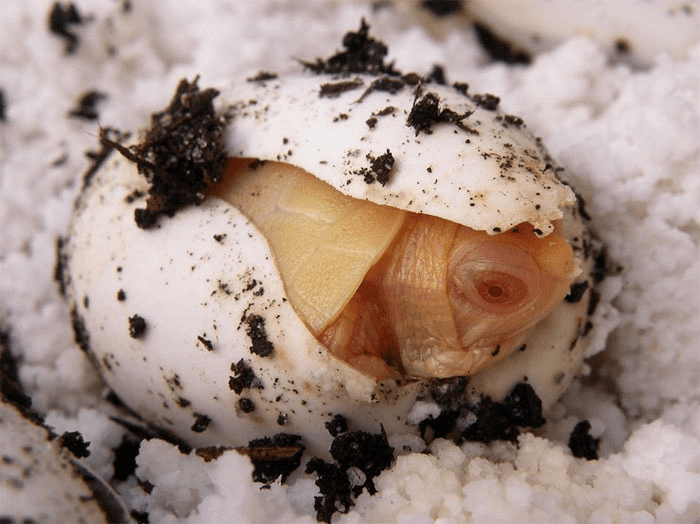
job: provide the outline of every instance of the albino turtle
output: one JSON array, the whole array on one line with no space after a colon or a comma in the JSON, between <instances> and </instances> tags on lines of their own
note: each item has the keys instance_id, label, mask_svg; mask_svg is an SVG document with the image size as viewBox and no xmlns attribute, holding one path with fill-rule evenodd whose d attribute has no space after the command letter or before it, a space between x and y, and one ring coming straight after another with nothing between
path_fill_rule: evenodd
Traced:
<instances>
[{"instance_id":1,"label":"albino turtle","mask_svg":"<svg viewBox=\"0 0 700 524\"><path fill-rule=\"evenodd\" d=\"M348 197L304 171L289 164L274 162L262 163L230 160L225 180L217 196L234 205L254 223L269 243L290 301L308 328L333 354L369 374L380 378L403 376L443 378L470 375L506 357L524 343L533 327L563 300L579 270L570 244L556 232L539 239L528 222L495 237L444 219Z\"/></svg>"}]
</instances>

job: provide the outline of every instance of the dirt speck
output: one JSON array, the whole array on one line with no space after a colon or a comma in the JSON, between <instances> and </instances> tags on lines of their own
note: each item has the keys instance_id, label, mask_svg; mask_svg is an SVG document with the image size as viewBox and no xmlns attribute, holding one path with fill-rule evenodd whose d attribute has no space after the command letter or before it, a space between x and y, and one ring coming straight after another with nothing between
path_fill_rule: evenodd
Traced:
<instances>
[{"instance_id":1,"label":"dirt speck","mask_svg":"<svg viewBox=\"0 0 700 524\"><path fill-rule=\"evenodd\" d=\"M246 334L250 337L252 344L249 349L252 353L262 357L267 357L273 354L274 348L273 344L268 340L265 328L265 319L259 315L252 314L247 317L245 321L247 322Z\"/></svg>"},{"instance_id":2,"label":"dirt speck","mask_svg":"<svg viewBox=\"0 0 700 524\"><path fill-rule=\"evenodd\" d=\"M305 67L316 73L341 74L361 73L398 75L392 64L383 62L389 50L384 43L369 36L369 26L363 18L359 30L355 32L348 32L344 37L342 43L344 50L337 53L325 60L317 58L315 62L301 62Z\"/></svg>"},{"instance_id":3,"label":"dirt speck","mask_svg":"<svg viewBox=\"0 0 700 524\"><path fill-rule=\"evenodd\" d=\"M73 31L72 26L82 25L85 21L74 3L70 2L66 4L59 2L55 2L52 7L49 13L47 22L48 28L51 33L64 39L65 43L65 54L72 54L77 51L79 43L79 36Z\"/></svg>"},{"instance_id":4,"label":"dirt speck","mask_svg":"<svg viewBox=\"0 0 700 524\"><path fill-rule=\"evenodd\" d=\"M588 460L594 460L598 459L598 449L600 439L592 437L589 433L591 426L587 420L583 420L576 424L569 438L568 445L574 456L578 458L584 458Z\"/></svg>"},{"instance_id":5,"label":"dirt speck","mask_svg":"<svg viewBox=\"0 0 700 524\"><path fill-rule=\"evenodd\" d=\"M95 90L91 90L84 93L79 99L75 108L69 111L69 117L93 121L97 120L99 117L97 106L99 102L107 98L107 95L101 92Z\"/></svg>"},{"instance_id":6,"label":"dirt speck","mask_svg":"<svg viewBox=\"0 0 700 524\"><path fill-rule=\"evenodd\" d=\"M146 322L144 318L137 314L128 318L128 323L129 335L131 338L138 339L143 338L146 332L147 326Z\"/></svg>"}]
</instances>

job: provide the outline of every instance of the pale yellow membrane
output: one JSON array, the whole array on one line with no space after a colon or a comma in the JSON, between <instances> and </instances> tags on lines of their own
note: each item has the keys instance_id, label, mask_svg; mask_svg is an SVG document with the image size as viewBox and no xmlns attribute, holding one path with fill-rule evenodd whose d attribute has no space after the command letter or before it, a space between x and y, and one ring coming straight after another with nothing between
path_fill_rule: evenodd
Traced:
<instances>
[{"instance_id":1,"label":"pale yellow membrane","mask_svg":"<svg viewBox=\"0 0 700 524\"><path fill-rule=\"evenodd\" d=\"M247 161L233 160L228 163L225 183L215 193L241 210L266 237L273 251L290 300L309 327L317 335L336 318L354 295L368 271L383 255L402 225L406 212L397 209L347 197L303 170L287 164L268 162L251 164Z\"/></svg>"}]
</instances>

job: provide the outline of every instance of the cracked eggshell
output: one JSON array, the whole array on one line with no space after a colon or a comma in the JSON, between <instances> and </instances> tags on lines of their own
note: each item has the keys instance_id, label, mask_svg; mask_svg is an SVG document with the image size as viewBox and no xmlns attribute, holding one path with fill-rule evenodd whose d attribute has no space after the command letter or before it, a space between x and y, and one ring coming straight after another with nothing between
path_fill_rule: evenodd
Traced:
<instances>
[{"instance_id":1,"label":"cracked eggshell","mask_svg":"<svg viewBox=\"0 0 700 524\"><path fill-rule=\"evenodd\" d=\"M349 196L443 218L475 229L493 233L509 229L526 221L546 234L553 230L552 221L562 218L562 208L575 203L574 191L556 177L552 160L533 136L523 131L522 119L489 108L498 106L498 98L491 95L468 96L457 87L427 84L417 94L414 86L406 85L391 93L374 86L377 76L355 75L344 77L299 75L265 81L249 82L223 88L219 104L231 104L233 117L230 127L228 148L232 155L286 161L304 169ZM420 106L423 96L438 95L438 111L449 110L458 115L467 115L460 126L447 122L435 123L419 133L406 123L414 106ZM372 160L384 155L389 151L395 161L387 185L363 183L363 174L369 170Z\"/></svg>"},{"instance_id":2,"label":"cracked eggshell","mask_svg":"<svg viewBox=\"0 0 700 524\"><path fill-rule=\"evenodd\" d=\"M377 432L381 422L390 433L406 432L406 416L421 388L420 383L384 387L330 355L307 329L290 305L267 242L239 211L224 201L209 198L201 206L184 209L156 229L145 231L135 225L132 213L141 202L128 199L136 191L146 191L146 183L129 161L115 156L97 174L81 197L65 248L66 277L74 324L80 342L118 397L147 422L197 446L247 444L250 439L281 432L303 434L305 445L316 453L327 453L331 440L324 424L339 413L357 421L361 428ZM236 393L236 365L240 362L254 374L254 380ZM145 320L145 329L137 339L130 334L130 319L137 315ZM272 346L269 356L250 349L267 342ZM263 319L253 333L249 319Z\"/></svg>"},{"instance_id":3,"label":"cracked eggshell","mask_svg":"<svg viewBox=\"0 0 700 524\"><path fill-rule=\"evenodd\" d=\"M147 183L130 161L115 155L99 169L78 198L74 219L62 250L64 280L78 340L117 395L147 422L196 446L248 444L248 440L281 432L302 435L307 451L327 457L332 438L324 425L339 413L349 420L351 429L391 434L419 433L410 413L416 399L429 400L430 380L389 380L379 383L332 356L311 334L290 305L267 241L235 207L214 197L160 221L157 229L144 231L134 224L134 210L142 205ZM405 125L414 100L413 88L404 87L397 95L376 91L357 101L374 78L363 77L361 88L346 91L336 98L319 98L320 83L339 81L328 77L301 77L225 87L218 102L223 110L234 108L228 142L228 155L283 160L300 166L349 195L448 218L477 229L505 228L529 220L546 232L554 219L563 219L563 235L570 240L584 270L578 280L586 280L591 261L583 248L588 236L573 204L573 191L556 178L539 143L518 125L507 124L498 113L478 107L455 89L429 85L424 92L438 92L442 107L458 112L475 111L465 122L479 131L478 136L447 123L434 124L430 135ZM525 349L469 379L468 394L502 400L514 385L524 380L531 384L547 409L563 392L582 359L587 299L563 303L535 329ZM367 167L367 156L382 155L388 148L396 161L388 184L367 184L357 172ZM388 106L396 108L371 127L365 121ZM143 319L139 330L132 329L136 317Z\"/></svg>"}]
</instances>

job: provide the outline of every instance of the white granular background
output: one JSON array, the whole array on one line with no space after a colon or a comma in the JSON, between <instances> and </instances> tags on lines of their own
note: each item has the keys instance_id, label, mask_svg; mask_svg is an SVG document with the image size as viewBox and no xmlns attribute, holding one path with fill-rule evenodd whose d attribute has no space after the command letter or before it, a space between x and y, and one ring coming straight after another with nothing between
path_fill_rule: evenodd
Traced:
<instances>
[{"instance_id":1,"label":"white granular background","mask_svg":"<svg viewBox=\"0 0 700 524\"><path fill-rule=\"evenodd\" d=\"M449 81L468 81L471 91L498 94L503 111L520 115L565 169L568 180L584 198L596 232L621 272L605 281L594 349L606 348L588 361L589 376L576 380L540 432L521 436L518 445L433 442L430 454L404 454L375 480L377 495L362 494L348 514L335 514L334 523L515 522L700 522L700 45L679 56L658 52L644 68L611 58L598 43L581 37L564 40L524 66L491 62L467 25L454 24L438 38L410 16L413 11L349 2L183 0L174 3L155 0L80 0L75 4L86 22L70 27L80 39L75 54L65 53L65 41L47 30L51 1L4 1L0 6L0 84L5 106L0 132L0 329L10 334L12 352L19 360L21 380L35 407L58 432L79 430L91 444L86 464L105 479L112 478L114 452L125 430L110 419L101 381L74 342L68 312L53 279L56 239L65 233L82 174L90 163L85 152L98 149L99 126L135 131L168 103L179 80L200 75L200 86L252 76L261 70L283 73L301 70L298 61L325 57L340 49L342 35L367 18L373 35L385 41L398 70L428 73L436 63L445 67ZM149 522L315 522L313 478L299 472L286 483L262 490L252 481L249 460L231 451L209 464L160 440L142 441L136 476L154 487L148 494L132 478L114 485L132 511L149 514ZM593 435L601 439L599 460L574 459L566 444L573 426L582 419L591 421ZM85 91L103 92L97 122L67 117Z\"/></svg>"}]
</instances>

